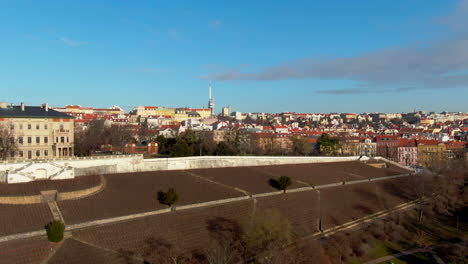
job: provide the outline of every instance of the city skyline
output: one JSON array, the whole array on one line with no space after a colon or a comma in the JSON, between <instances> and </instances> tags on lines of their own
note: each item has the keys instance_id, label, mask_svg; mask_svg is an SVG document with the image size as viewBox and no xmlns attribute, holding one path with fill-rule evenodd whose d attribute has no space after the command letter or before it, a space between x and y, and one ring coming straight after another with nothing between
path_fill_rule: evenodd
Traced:
<instances>
[{"instance_id":1,"label":"city skyline","mask_svg":"<svg viewBox=\"0 0 468 264\"><path fill-rule=\"evenodd\" d=\"M144 1L137 6L124 2L115 2L110 6L104 1L52 2L46 6L34 1L0 1L0 55L2 59L0 84L3 94L2 101L35 105L47 102L55 107L70 104L100 107L119 105L127 111L139 105L207 107L207 86L212 82L217 114L225 105L242 112L410 112L414 110L467 112L468 80L466 73L468 68L467 31L463 28L468 16L468 1L394 1L378 5L365 0L358 5L335 1L324 3L295 2L295 4L262 2L252 3L243 2L229 3L206 2L195 5L176 5L162 2Z\"/></svg>"}]
</instances>

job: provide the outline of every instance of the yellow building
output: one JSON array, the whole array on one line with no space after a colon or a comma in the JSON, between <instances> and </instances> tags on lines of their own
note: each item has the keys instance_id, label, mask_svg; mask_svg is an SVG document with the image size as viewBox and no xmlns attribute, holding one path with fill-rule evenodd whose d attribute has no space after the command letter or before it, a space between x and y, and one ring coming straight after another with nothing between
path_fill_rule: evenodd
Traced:
<instances>
[{"instance_id":1,"label":"yellow building","mask_svg":"<svg viewBox=\"0 0 468 264\"><path fill-rule=\"evenodd\" d=\"M174 117L175 115L175 109L173 108L162 107L156 106L139 106L130 111L131 116L132 115L136 115L145 118L149 116L167 116Z\"/></svg>"},{"instance_id":2,"label":"yellow building","mask_svg":"<svg viewBox=\"0 0 468 264\"><path fill-rule=\"evenodd\" d=\"M2 129L9 131L8 135L16 144L17 150L8 154L9 159L27 160L36 159L51 159L65 157L72 157L74 152L74 118L66 114L50 109L47 104L40 106L26 106L22 103L20 106L8 105L5 103L1 103L0 108L0 125Z\"/></svg>"},{"instance_id":3,"label":"yellow building","mask_svg":"<svg viewBox=\"0 0 468 264\"><path fill-rule=\"evenodd\" d=\"M419 140L417 141L418 147L418 161L421 166L428 167L445 158L446 147L443 143L436 140Z\"/></svg>"}]
</instances>

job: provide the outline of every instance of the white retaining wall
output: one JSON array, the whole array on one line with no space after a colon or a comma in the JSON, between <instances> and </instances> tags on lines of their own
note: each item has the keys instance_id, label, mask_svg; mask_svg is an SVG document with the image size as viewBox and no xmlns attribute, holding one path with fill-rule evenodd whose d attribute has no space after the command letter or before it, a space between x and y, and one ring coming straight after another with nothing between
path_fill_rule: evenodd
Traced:
<instances>
[{"instance_id":1,"label":"white retaining wall","mask_svg":"<svg viewBox=\"0 0 468 264\"><path fill-rule=\"evenodd\" d=\"M202 156L198 157L169 158L159 159L145 159L141 167L141 171L172 170L183 170L187 169L210 168L232 167L249 166L279 165L286 164L322 163L327 162L352 161L359 159L359 156L347 157L282 157L260 156Z\"/></svg>"},{"instance_id":2,"label":"white retaining wall","mask_svg":"<svg viewBox=\"0 0 468 264\"><path fill-rule=\"evenodd\" d=\"M74 169L74 175L70 175L70 177L87 175L92 174L105 174L152 171L169 170L181 170L203 168L214 168L229 167L252 166L291 164L317 163L350 161L359 160L359 156L345 157L285 157L263 156L207 156L193 157L171 158L163 158L145 159L140 155L124 155L120 156L106 156L98 157L76 158L64 160L58 160L38 162L33 162L35 170L41 167L50 167L49 163L65 167L70 167ZM32 162L20 162L16 163L10 163L0 166L0 172L7 170L12 171L30 164Z\"/></svg>"}]
</instances>

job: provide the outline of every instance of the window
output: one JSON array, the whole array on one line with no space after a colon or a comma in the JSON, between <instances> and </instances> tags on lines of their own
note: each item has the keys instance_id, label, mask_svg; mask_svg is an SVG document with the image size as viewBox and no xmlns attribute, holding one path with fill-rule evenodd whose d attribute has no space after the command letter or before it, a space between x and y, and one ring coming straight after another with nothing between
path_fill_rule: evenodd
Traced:
<instances>
[{"instance_id":1,"label":"window","mask_svg":"<svg viewBox=\"0 0 468 264\"><path fill-rule=\"evenodd\" d=\"M21 159L24 155L23 151L19 151L19 157L21 157Z\"/></svg>"},{"instance_id":2,"label":"window","mask_svg":"<svg viewBox=\"0 0 468 264\"><path fill-rule=\"evenodd\" d=\"M19 144L23 144L23 137L19 137L18 140Z\"/></svg>"},{"instance_id":3,"label":"window","mask_svg":"<svg viewBox=\"0 0 468 264\"><path fill-rule=\"evenodd\" d=\"M32 159L32 151L28 151L28 159Z\"/></svg>"},{"instance_id":4,"label":"window","mask_svg":"<svg viewBox=\"0 0 468 264\"><path fill-rule=\"evenodd\" d=\"M48 144L48 137L44 137L44 143L47 144Z\"/></svg>"},{"instance_id":5,"label":"window","mask_svg":"<svg viewBox=\"0 0 468 264\"><path fill-rule=\"evenodd\" d=\"M32 142L32 137L28 137L28 143L31 144Z\"/></svg>"},{"instance_id":6,"label":"window","mask_svg":"<svg viewBox=\"0 0 468 264\"><path fill-rule=\"evenodd\" d=\"M62 123L60 126L60 130L63 131L64 129L64 125Z\"/></svg>"},{"instance_id":7,"label":"window","mask_svg":"<svg viewBox=\"0 0 468 264\"><path fill-rule=\"evenodd\" d=\"M63 137L60 138L62 144L63 143L65 142L65 138Z\"/></svg>"},{"instance_id":8,"label":"window","mask_svg":"<svg viewBox=\"0 0 468 264\"><path fill-rule=\"evenodd\" d=\"M48 150L44 150L44 156L48 156Z\"/></svg>"},{"instance_id":9,"label":"window","mask_svg":"<svg viewBox=\"0 0 468 264\"><path fill-rule=\"evenodd\" d=\"M15 151L11 151L10 154L11 159L12 158L15 157Z\"/></svg>"},{"instance_id":10,"label":"window","mask_svg":"<svg viewBox=\"0 0 468 264\"><path fill-rule=\"evenodd\" d=\"M28 124L28 129L30 130L32 128L31 124Z\"/></svg>"},{"instance_id":11,"label":"window","mask_svg":"<svg viewBox=\"0 0 468 264\"><path fill-rule=\"evenodd\" d=\"M56 143L60 142L59 141L59 138L57 136L56 138Z\"/></svg>"},{"instance_id":12,"label":"window","mask_svg":"<svg viewBox=\"0 0 468 264\"><path fill-rule=\"evenodd\" d=\"M36 124L36 129L39 130L40 129L40 125L38 124Z\"/></svg>"},{"instance_id":13,"label":"window","mask_svg":"<svg viewBox=\"0 0 468 264\"><path fill-rule=\"evenodd\" d=\"M38 150L36 150L36 156L39 157L40 155L40 151Z\"/></svg>"},{"instance_id":14,"label":"window","mask_svg":"<svg viewBox=\"0 0 468 264\"><path fill-rule=\"evenodd\" d=\"M36 143L39 144L40 142L40 137L36 137Z\"/></svg>"},{"instance_id":15,"label":"window","mask_svg":"<svg viewBox=\"0 0 468 264\"><path fill-rule=\"evenodd\" d=\"M46 130L48 129L48 125L46 123L44 126L45 131Z\"/></svg>"},{"instance_id":16,"label":"window","mask_svg":"<svg viewBox=\"0 0 468 264\"><path fill-rule=\"evenodd\" d=\"M66 142L69 143L69 137L66 137Z\"/></svg>"},{"instance_id":17,"label":"window","mask_svg":"<svg viewBox=\"0 0 468 264\"><path fill-rule=\"evenodd\" d=\"M24 129L23 128L23 124L20 124L19 127L20 130Z\"/></svg>"}]
</instances>

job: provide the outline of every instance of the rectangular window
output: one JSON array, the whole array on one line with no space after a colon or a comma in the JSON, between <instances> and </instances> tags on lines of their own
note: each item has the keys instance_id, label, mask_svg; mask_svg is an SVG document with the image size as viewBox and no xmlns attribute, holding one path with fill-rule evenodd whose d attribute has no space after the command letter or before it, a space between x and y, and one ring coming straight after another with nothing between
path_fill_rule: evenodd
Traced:
<instances>
[{"instance_id":1,"label":"rectangular window","mask_svg":"<svg viewBox=\"0 0 468 264\"><path fill-rule=\"evenodd\" d=\"M23 124L20 124L19 127L20 130L24 129L23 128Z\"/></svg>"},{"instance_id":2,"label":"rectangular window","mask_svg":"<svg viewBox=\"0 0 468 264\"><path fill-rule=\"evenodd\" d=\"M48 150L44 150L44 156L48 156Z\"/></svg>"},{"instance_id":3,"label":"rectangular window","mask_svg":"<svg viewBox=\"0 0 468 264\"><path fill-rule=\"evenodd\" d=\"M10 156L11 158L15 157L15 152L13 151L10 152Z\"/></svg>"},{"instance_id":4,"label":"rectangular window","mask_svg":"<svg viewBox=\"0 0 468 264\"><path fill-rule=\"evenodd\" d=\"M28 124L28 129L30 130L32 128L31 124Z\"/></svg>"},{"instance_id":5,"label":"rectangular window","mask_svg":"<svg viewBox=\"0 0 468 264\"><path fill-rule=\"evenodd\" d=\"M48 144L48 137L44 137L44 143L47 144Z\"/></svg>"},{"instance_id":6,"label":"rectangular window","mask_svg":"<svg viewBox=\"0 0 468 264\"><path fill-rule=\"evenodd\" d=\"M28 159L32 159L32 151L28 151Z\"/></svg>"},{"instance_id":7,"label":"rectangular window","mask_svg":"<svg viewBox=\"0 0 468 264\"><path fill-rule=\"evenodd\" d=\"M40 142L40 137L36 137L36 143L39 144Z\"/></svg>"},{"instance_id":8,"label":"rectangular window","mask_svg":"<svg viewBox=\"0 0 468 264\"><path fill-rule=\"evenodd\" d=\"M18 140L19 144L23 144L23 137L19 137Z\"/></svg>"},{"instance_id":9,"label":"rectangular window","mask_svg":"<svg viewBox=\"0 0 468 264\"><path fill-rule=\"evenodd\" d=\"M36 156L39 157L40 155L40 151L38 149L36 152Z\"/></svg>"},{"instance_id":10,"label":"rectangular window","mask_svg":"<svg viewBox=\"0 0 468 264\"><path fill-rule=\"evenodd\" d=\"M46 130L48 129L48 125L46 123L44 126L45 131Z\"/></svg>"},{"instance_id":11,"label":"rectangular window","mask_svg":"<svg viewBox=\"0 0 468 264\"><path fill-rule=\"evenodd\" d=\"M36 126L37 131L38 130L40 129L40 125L38 123Z\"/></svg>"},{"instance_id":12,"label":"rectangular window","mask_svg":"<svg viewBox=\"0 0 468 264\"><path fill-rule=\"evenodd\" d=\"M59 143L59 139L60 138L56 137L56 143Z\"/></svg>"},{"instance_id":13,"label":"rectangular window","mask_svg":"<svg viewBox=\"0 0 468 264\"><path fill-rule=\"evenodd\" d=\"M66 142L69 143L69 137L66 137Z\"/></svg>"},{"instance_id":14,"label":"rectangular window","mask_svg":"<svg viewBox=\"0 0 468 264\"><path fill-rule=\"evenodd\" d=\"M31 144L32 142L32 137L28 137L28 143Z\"/></svg>"},{"instance_id":15,"label":"rectangular window","mask_svg":"<svg viewBox=\"0 0 468 264\"><path fill-rule=\"evenodd\" d=\"M65 142L65 138L63 137L61 137L61 143L64 143Z\"/></svg>"},{"instance_id":16,"label":"rectangular window","mask_svg":"<svg viewBox=\"0 0 468 264\"><path fill-rule=\"evenodd\" d=\"M21 157L21 159L24 155L23 151L19 151L19 157Z\"/></svg>"}]
</instances>

